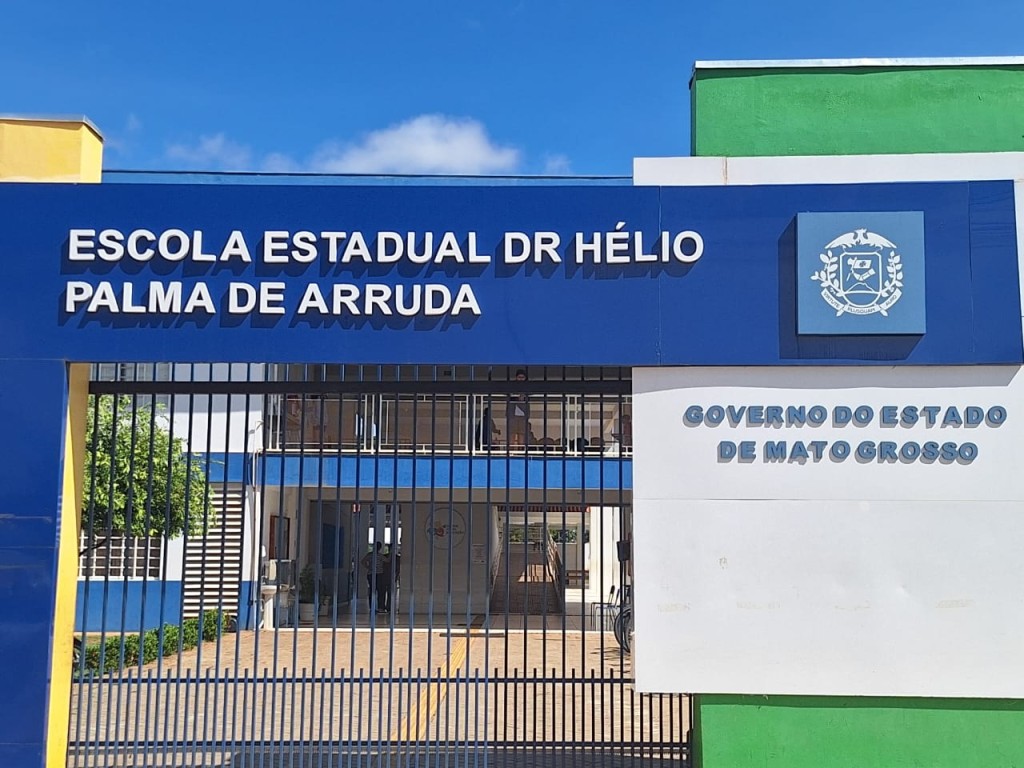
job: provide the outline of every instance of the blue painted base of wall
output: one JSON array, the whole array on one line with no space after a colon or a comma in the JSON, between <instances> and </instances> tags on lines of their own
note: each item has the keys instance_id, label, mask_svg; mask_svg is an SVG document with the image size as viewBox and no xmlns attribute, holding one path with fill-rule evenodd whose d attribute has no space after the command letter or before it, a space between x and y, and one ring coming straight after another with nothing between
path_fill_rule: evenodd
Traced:
<instances>
[{"instance_id":1,"label":"blue painted base of wall","mask_svg":"<svg viewBox=\"0 0 1024 768\"><path fill-rule=\"evenodd\" d=\"M78 582L76 625L76 632L133 632L156 628L164 624L179 624L182 605L182 583L178 581L111 581L106 583L99 581ZM258 607L252 604L254 582L241 582L236 614L239 628L254 629L259 619Z\"/></svg>"},{"instance_id":2,"label":"blue painted base of wall","mask_svg":"<svg viewBox=\"0 0 1024 768\"><path fill-rule=\"evenodd\" d=\"M182 581L110 581L96 580L78 583L76 618L76 632L135 632L156 628L164 624L180 624L182 604Z\"/></svg>"}]
</instances>

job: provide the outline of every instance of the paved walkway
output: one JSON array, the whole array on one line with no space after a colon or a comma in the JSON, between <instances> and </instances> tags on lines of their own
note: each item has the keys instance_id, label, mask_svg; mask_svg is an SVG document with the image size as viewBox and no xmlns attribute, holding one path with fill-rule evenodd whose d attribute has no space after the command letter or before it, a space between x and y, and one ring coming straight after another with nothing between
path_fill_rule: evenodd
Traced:
<instances>
[{"instance_id":1,"label":"paved walkway","mask_svg":"<svg viewBox=\"0 0 1024 768\"><path fill-rule=\"evenodd\" d=\"M119 679L77 683L72 697L72 766L158 766L156 744L180 744L182 760L191 755L196 765L250 765L262 746L246 756L240 745L340 743L360 744L360 762L374 754L427 755L457 747L461 753L504 745L547 766L556 754L567 761L574 750L599 748L619 754L641 750L648 755L664 751L653 745L681 744L688 728L686 699L678 696L641 696L632 690L630 658L622 653L609 632L501 630L473 627L449 632L418 629L376 630L355 629L239 632L169 660L128 671Z\"/></svg>"}]
</instances>

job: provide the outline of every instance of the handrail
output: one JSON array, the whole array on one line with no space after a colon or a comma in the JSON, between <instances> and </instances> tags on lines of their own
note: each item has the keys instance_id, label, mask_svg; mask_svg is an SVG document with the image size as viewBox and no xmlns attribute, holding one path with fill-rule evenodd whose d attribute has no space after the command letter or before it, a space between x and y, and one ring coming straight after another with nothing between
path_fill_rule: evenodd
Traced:
<instances>
[{"instance_id":1,"label":"handrail","mask_svg":"<svg viewBox=\"0 0 1024 768\"><path fill-rule=\"evenodd\" d=\"M561 609L564 610L565 606L565 591L566 585L564 568L558 548L553 538L548 531L546 532L548 564L552 571L553 582L556 586L557 594Z\"/></svg>"},{"instance_id":2,"label":"handrail","mask_svg":"<svg viewBox=\"0 0 1024 768\"><path fill-rule=\"evenodd\" d=\"M629 423L631 397L625 396L612 403L599 395L578 393L535 397L526 443L520 446L507 445L511 430L507 419L505 398L471 393L454 393L441 399L410 392L393 395L336 393L319 395L293 393L270 395L265 443L269 451L324 449L345 453L411 454L440 448L453 453L477 456L531 455L560 456L629 456L632 452Z\"/></svg>"}]
</instances>

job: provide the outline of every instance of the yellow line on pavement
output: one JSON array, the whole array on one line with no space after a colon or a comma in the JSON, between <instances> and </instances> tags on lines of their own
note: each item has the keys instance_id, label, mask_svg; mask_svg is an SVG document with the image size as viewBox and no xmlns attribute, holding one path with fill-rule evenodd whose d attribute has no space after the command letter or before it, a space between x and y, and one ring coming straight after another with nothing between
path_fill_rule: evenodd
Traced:
<instances>
[{"instance_id":1,"label":"yellow line on pavement","mask_svg":"<svg viewBox=\"0 0 1024 768\"><path fill-rule=\"evenodd\" d=\"M390 742L418 742L426 735L430 723L438 712L440 706L447 698L450 682L429 683L422 692L415 706L410 708L407 716L392 733L390 737ZM448 680L452 675L466 660L470 637L460 637L453 640L450 652L443 667L440 671L440 678Z\"/></svg>"}]
</instances>

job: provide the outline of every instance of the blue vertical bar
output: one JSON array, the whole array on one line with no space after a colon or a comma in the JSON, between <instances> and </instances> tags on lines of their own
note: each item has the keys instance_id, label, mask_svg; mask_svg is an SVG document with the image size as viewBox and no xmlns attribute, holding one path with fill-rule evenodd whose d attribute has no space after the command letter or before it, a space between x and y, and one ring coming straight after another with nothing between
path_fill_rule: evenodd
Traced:
<instances>
[{"instance_id":1,"label":"blue vertical bar","mask_svg":"<svg viewBox=\"0 0 1024 768\"><path fill-rule=\"evenodd\" d=\"M68 374L64 362L0 360L0 417L6 445L18 447L9 451L0 466L0 615L0 677L4 682L4 696L0 698L0 764L6 768L37 768L45 764L50 708L50 673L70 673L70 659L53 661L53 634L57 584L56 580ZM69 706L70 702L54 702L54 706Z\"/></svg>"}]
</instances>

